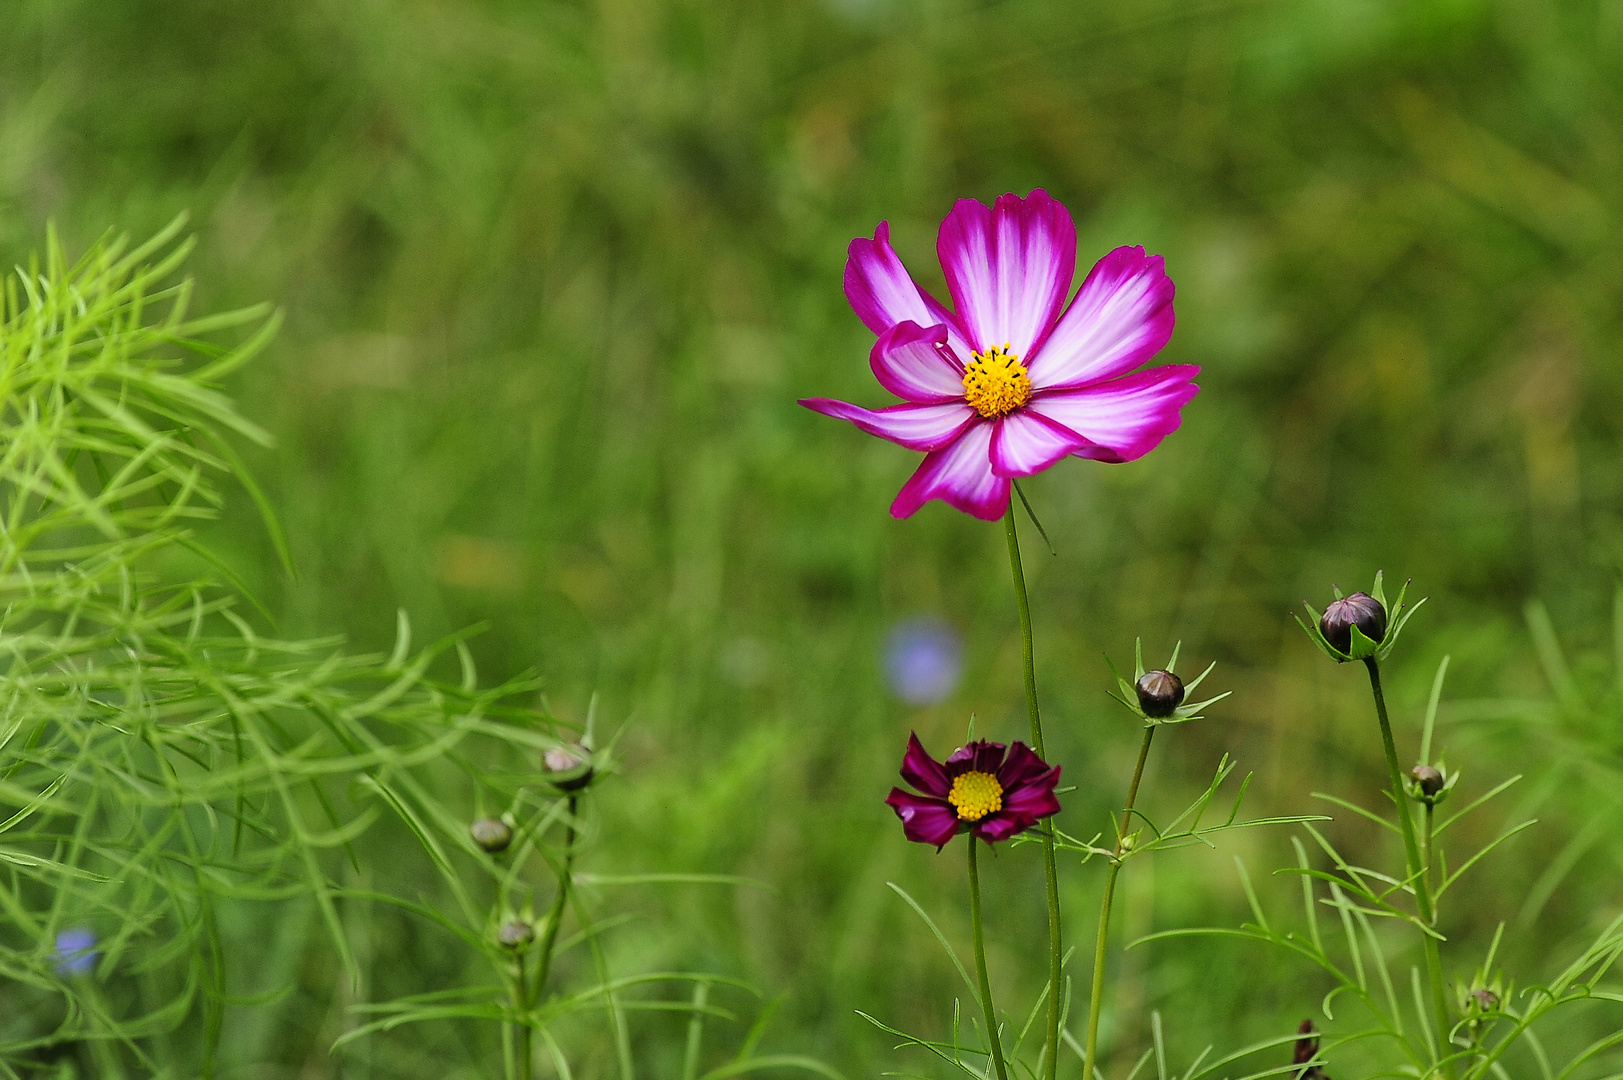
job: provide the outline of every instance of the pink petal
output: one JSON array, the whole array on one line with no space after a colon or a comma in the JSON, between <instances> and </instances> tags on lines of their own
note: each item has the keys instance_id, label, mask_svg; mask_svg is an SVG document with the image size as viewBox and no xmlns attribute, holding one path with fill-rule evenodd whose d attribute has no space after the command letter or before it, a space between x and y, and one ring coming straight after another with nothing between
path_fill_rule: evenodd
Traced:
<instances>
[{"instance_id":1,"label":"pink petal","mask_svg":"<svg viewBox=\"0 0 1623 1080\"><path fill-rule=\"evenodd\" d=\"M1028 408L1011 413L996 420L989 450L993 471L999 476L1015 478L1031 475L1047 468L1065 456L1090 448L1093 444L1079 434Z\"/></svg>"},{"instance_id":2,"label":"pink petal","mask_svg":"<svg viewBox=\"0 0 1623 1080\"><path fill-rule=\"evenodd\" d=\"M943 800L950 792L951 784L945 767L930 756L923 748L915 733L912 732L900 771L903 779L919 791Z\"/></svg>"},{"instance_id":3,"label":"pink petal","mask_svg":"<svg viewBox=\"0 0 1623 1080\"><path fill-rule=\"evenodd\" d=\"M1198 387L1190 380L1200 369L1192 365L1168 365L1079 389L1038 392L1026 407L1074 431L1096 445L1077 451L1078 456L1116 462L1133 460L1146 454L1181 423L1180 408L1198 393Z\"/></svg>"},{"instance_id":4,"label":"pink petal","mask_svg":"<svg viewBox=\"0 0 1623 1080\"><path fill-rule=\"evenodd\" d=\"M933 844L939 849L957 833L959 822L955 811L944 801L910 793L894 787L886 801L895 811L903 824L906 838L912 841Z\"/></svg>"},{"instance_id":5,"label":"pink petal","mask_svg":"<svg viewBox=\"0 0 1623 1080\"><path fill-rule=\"evenodd\" d=\"M1162 256L1146 256L1143 247L1117 247L1096 264L1039 351L1026 362L1035 389L1072 388L1120 375L1148 361L1165 346L1173 331L1175 287L1165 272Z\"/></svg>"},{"instance_id":6,"label":"pink petal","mask_svg":"<svg viewBox=\"0 0 1623 1080\"><path fill-rule=\"evenodd\" d=\"M1008 503L1010 482L992 472L988 448L992 427L991 423L971 422L951 444L930 453L896 497L889 512L896 518L908 518L929 500L940 499L957 509L983 520L995 521L1003 515Z\"/></svg>"},{"instance_id":7,"label":"pink petal","mask_svg":"<svg viewBox=\"0 0 1623 1080\"><path fill-rule=\"evenodd\" d=\"M1008 344L1021 359L1035 353L1059 314L1075 272L1076 228L1064 207L1039 188L1023 199L1010 193L999 197L991 209L972 199L960 200L943 223L938 238L938 252L957 313L975 351Z\"/></svg>"},{"instance_id":8,"label":"pink petal","mask_svg":"<svg viewBox=\"0 0 1623 1080\"><path fill-rule=\"evenodd\" d=\"M844 288L852 308L865 325L876 334L881 334L898 323L910 321L921 326L947 324L956 350L967 356L968 352L956 318L938 301L916 285L891 247L888 222L880 222L872 239L858 237L850 243L844 277Z\"/></svg>"},{"instance_id":9,"label":"pink petal","mask_svg":"<svg viewBox=\"0 0 1623 1080\"><path fill-rule=\"evenodd\" d=\"M903 321L885 331L873 347L870 358L872 370L881 385L895 395L914 402L965 401L964 369L961 361L951 353L947 345L948 329L944 323L924 328L911 321Z\"/></svg>"},{"instance_id":10,"label":"pink petal","mask_svg":"<svg viewBox=\"0 0 1623 1080\"><path fill-rule=\"evenodd\" d=\"M800 399L801 405L825 415L850 421L862 430L914 450L930 451L950 445L977 417L976 411L962 400L938 404L905 404L874 410L830 399Z\"/></svg>"}]
</instances>

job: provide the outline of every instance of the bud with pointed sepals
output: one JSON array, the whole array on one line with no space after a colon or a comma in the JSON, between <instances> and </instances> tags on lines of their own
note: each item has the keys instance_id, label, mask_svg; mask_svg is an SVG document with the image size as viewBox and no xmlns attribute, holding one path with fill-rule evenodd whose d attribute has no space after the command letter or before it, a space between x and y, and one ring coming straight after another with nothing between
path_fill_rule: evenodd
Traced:
<instances>
[{"instance_id":1,"label":"bud with pointed sepals","mask_svg":"<svg viewBox=\"0 0 1623 1080\"><path fill-rule=\"evenodd\" d=\"M1146 716L1157 719L1163 719L1172 715L1174 711L1184 700L1185 688L1181 679L1169 670L1157 669L1146 673L1138 679L1135 688L1139 704Z\"/></svg>"},{"instance_id":2,"label":"bud with pointed sepals","mask_svg":"<svg viewBox=\"0 0 1623 1080\"><path fill-rule=\"evenodd\" d=\"M513 835L511 827L501 819L488 817L477 820L470 825L469 832L475 843L484 851L491 854L499 853L507 849L511 842Z\"/></svg>"},{"instance_id":3,"label":"bud with pointed sepals","mask_svg":"<svg viewBox=\"0 0 1623 1080\"><path fill-rule=\"evenodd\" d=\"M1356 592L1345 598L1336 590L1336 599L1321 616L1311 605L1303 603L1312 621L1297 620L1321 651L1339 663L1355 660L1383 662L1390 653L1409 617L1425 602L1424 598L1405 608L1406 583L1393 603L1388 604L1383 589L1383 575L1378 572L1370 593Z\"/></svg>"},{"instance_id":4,"label":"bud with pointed sepals","mask_svg":"<svg viewBox=\"0 0 1623 1080\"><path fill-rule=\"evenodd\" d=\"M595 773L592 752L580 743L570 743L547 749L543 756L543 764L549 782L560 791L570 794L579 791L591 783Z\"/></svg>"},{"instance_id":5,"label":"bud with pointed sepals","mask_svg":"<svg viewBox=\"0 0 1623 1080\"><path fill-rule=\"evenodd\" d=\"M1329 605L1319 620L1320 632L1328 643L1340 652L1351 656L1354 651L1352 633L1355 628L1368 641L1378 646L1385 637L1388 621L1385 606L1368 594L1360 591L1338 600Z\"/></svg>"},{"instance_id":6,"label":"bud with pointed sepals","mask_svg":"<svg viewBox=\"0 0 1623 1080\"><path fill-rule=\"evenodd\" d=\"M1423 795L1428 797L1434 796L1443 789L1445 781L1443 773L1435 767L1423 764L1418 764L1410 770L1410 776Z\"/></svg>"},{"instance_id":7,"label":"bud with pointed sepals","mask_svg":"<svg viewBox=\"0 0 1623 1080\"><path fill-rule=\"evenodd\" d=\"M1215 662L1186 684L1174 672L1182 644L1176 645L1165 668L1147 671L1144 665L1141 639L1135 643L1134 682L1129 682L1106 657L1116 679L1119 692L1112 695L1150 726L1183 722L1199 718L1203 709L1228 696L1228 692L1197 702L1185 702L1187 695L1196 689L1215 667Z\"/></svg>"},{"instance_id":8,"label":"bud with pointed sepals","mask_svg":"<svg viewBox=\"0 0 1623 1080\"><path fill-rule=\"evenodd\" d=\"M529 945L535 938L534 928L529 922L515 919L502 923L497 932L497 940L502 947L516 951Z\"/></svg>"}]
</instances>

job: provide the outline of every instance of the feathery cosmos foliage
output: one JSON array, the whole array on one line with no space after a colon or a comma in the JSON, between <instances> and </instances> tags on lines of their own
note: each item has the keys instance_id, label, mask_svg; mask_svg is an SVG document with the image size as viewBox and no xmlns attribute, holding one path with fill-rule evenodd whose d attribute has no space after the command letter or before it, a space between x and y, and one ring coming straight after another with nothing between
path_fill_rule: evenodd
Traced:
<instances>
[{"instance_id":1,"label":"feathery cosmos foliage","mask_svg":"<svg viewBox=\"0 0 1623 1080\"><path fill-rule=\"evenodd\" d=\"M0 903L0 977L8 984L0 1028L0 1072L12 1076L67 1057L99 1076L215 1074L226 1005L267 960L262 943L231 953L221 929L220 910L234 904L300 902L317 908L354 999L366 980L344 919L353 904L393 904L441 928L504 972L515 962L490 926L492 912L529 910L554 894L549 828L577 829L559 791L543 783L542 757L576 737L544 710L516 703L533 699L533 680L480 690L470 655L457 638L414 653L403 615L392 655L345 656L334 641L281 641L255 628L267 621L191 531L216 513L233 478L253 494L284 553L275 521L229 441L266 438L218 389L218 380L253 356L275 330L277 317L264 306L201 319L188 316L189 283L171 281L189 251L176 223L138 248L110 238L71 263L53 237L44 258L5 282L0 324ZM375 1007L383 1018L363 1027L354 1015L341 1043L412 1020L502 1020L529 1030L590 1005L623 1031L624 997L649 977L610 978L594 943L596 983L539 998L529 1014L492 1003L503 987L453 988L454 996ZM425 890L401 899L355 886L371 874L367 833L388 819L416 840ZM473 844L466 807L448 806L440 791L471 792L523 825L513 856L498 864ZM589 906L575 900L576 933L558 937L568 913L554 906L546 954L595 939ZM741 1058L730 1075L762 1066ZM775 1064L822 1067L781 1057ZM548 1037L555 1061L567 1055Z\"/></svg>"}]
</instances>

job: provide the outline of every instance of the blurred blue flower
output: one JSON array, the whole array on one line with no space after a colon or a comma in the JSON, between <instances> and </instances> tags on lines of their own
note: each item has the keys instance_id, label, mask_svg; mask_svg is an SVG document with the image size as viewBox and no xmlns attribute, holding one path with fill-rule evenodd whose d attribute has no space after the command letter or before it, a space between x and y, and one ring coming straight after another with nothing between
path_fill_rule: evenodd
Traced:
<instances>
[{"instance_id":1,"label":"blurred blue flower","mask_svg":"<svg viewBox=\"0 0 1623 1080\"><path fill-rule=\"evenodd\" d=\"M94 970L98 954L95 950L98 939L95 933L87 928L79 927L64 930L58 933L55 943L55 964L58 974L66 976L88 974Z\"/></svg>"},{"instance_id":2,"label":"blurred blue flower","mask_svg":"<svg viewBox=\"0 0 1623 1080\"><path fill-rule=\"evenodd\" d=\"M937 703L948 697L956 688L962 672L963 643L960 636L952 626L937 618L915 618L898 623L888 635L884 659L886 677L893 695L910 705L921 706Z\"/></svg>"}]
</instances>

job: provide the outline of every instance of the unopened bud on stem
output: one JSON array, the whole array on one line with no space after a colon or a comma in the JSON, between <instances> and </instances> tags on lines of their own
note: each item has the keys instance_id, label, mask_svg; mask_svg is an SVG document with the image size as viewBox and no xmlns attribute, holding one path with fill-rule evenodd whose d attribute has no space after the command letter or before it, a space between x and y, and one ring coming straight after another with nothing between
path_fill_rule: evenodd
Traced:
<instances>
[{"instance_id":1,"label":"unopened bud on stem","mask_svg":"<svg viewBox=\"0 0 1623 1080\"><path fill-rule=\"evenodd\" d=\"M543 765L553 786L559 790L568 793L579 791L590 783L594 775L591 752L577 742L547 749L543 756Z\"/></svg>"},{"instance_id":2,"label":"unopened bud on stem","mask_svg":"<svg viewBox=\"0 0 1623 1080\"><path fill-rule=\"evenodd\" d=\"M1410 770L1410 775L1423 794L1427 796L1433 796L1443 789L1445 782L1444 775L1437 768L1423 764L1418 764Z\"/></svg>"},{"instance_id":3,"label":"unopened bud on stem","mask_svg":"<svg viewBox=\"0 0 1623 1080\"><path fill-rule=\"evenodd\" d=\"M528 945L534 940L534 929L530 923L523 921L513 920L503 923L499 928L497 934L497 941L505 948L516 950Z\"/></svg>"},{"instance_id":4,"label":"unopened bud on stem","mask_svg":"<svg viewBox=\"0 0 1623 1080\"><path fill-rule=\"evenodd\" d=\"M1169 717L1184 700L1185 690L1182 680L1172 672L1164 670L1152 670L1143 675L1136 683L1136 692L1140 707L1146 716L1157 719Z\"/></svg>"},{"instance_id":5,"label":"unopened bud on stem","mask_svg":"<svg viewBox=\"0 0 1623 1080\"><path fill-rule=\"evenodd\" d=\"M1363 592L1356 592L1329 605L1320 618L1319 631L1327 643L1342 654L1350 654L1352 650L1352 630L1355 626L1364 637L1377 644L1385 639L1388 623L1388 616L1385 607L1373 597Z\"/></svg>"},{"instance_id":6,"label":"unopened bud on stem","mask_svg":"<svg viewBox=\"0 0 1623 1080\"><path fill-rule=\"evenodd\" d=\"M512 838L512 830L505 822L497 818L482 818L472 823L469 828L470 835L476 844L487 853L495 854L505 850L510 845Z\"/></svg>"}]
</instances>

